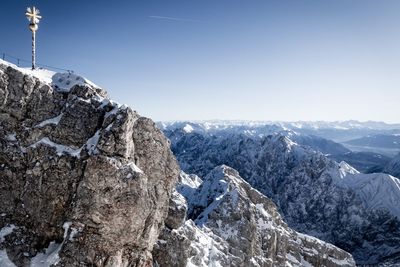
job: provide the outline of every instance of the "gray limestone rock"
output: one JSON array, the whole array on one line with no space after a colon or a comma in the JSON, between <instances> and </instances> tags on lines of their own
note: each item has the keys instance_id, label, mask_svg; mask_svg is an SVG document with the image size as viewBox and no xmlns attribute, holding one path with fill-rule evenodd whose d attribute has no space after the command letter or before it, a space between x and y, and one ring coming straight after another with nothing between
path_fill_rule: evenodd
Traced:
<instances>
[{"instance_id":1,"label":"gray limestone rock","mask_svg":"<svg viewBox=\"0 0 400 267\"><path fill-rule=\"evenodd\" d=\"M153 261L151 252L168 213L169 201L179 173L178 165L169 147L169 142L151 120L140 116L133 110L109 100L105 91L89 83L79 83L66 90L44 81L33 73L0 62L0 229L13 229L0 241L0 253L18 267L42 263L46 266L151 266Z\"/></svg>"}]
</instances>

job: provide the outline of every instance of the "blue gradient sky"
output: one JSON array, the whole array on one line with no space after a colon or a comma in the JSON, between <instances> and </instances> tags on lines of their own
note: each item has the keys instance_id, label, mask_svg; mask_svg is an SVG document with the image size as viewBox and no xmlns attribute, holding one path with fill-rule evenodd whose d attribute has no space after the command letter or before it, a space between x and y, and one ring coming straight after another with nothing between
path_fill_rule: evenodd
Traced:
<instances>
[{"instance_id":1,"label":"blue gradient sky","mask_svg":"<svg viewBox=\"0 0 400 267\"><path fill-rule=\"evenodd\" d=\"M30 34L24 14L26 6L34 4L40 9L43 17L38 34L37 61L41 63L72 69L105 88L115 100L129 105L143 114L156 120L213 119L284 120L380 120L388 122L400 122L400 1L376 0L346 0L306 1L302 0L250 1L217 0L187 1L93 1L71 0L24 1L2 0L0 4L1 17L0 50L23 58L30 58Z\"/></svg>"}]
</instances>

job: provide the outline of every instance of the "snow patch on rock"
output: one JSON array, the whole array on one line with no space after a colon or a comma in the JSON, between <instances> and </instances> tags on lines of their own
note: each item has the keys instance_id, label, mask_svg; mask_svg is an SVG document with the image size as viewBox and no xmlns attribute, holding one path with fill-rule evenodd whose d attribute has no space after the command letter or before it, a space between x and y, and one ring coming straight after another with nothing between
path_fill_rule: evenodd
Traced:
<instances>
[{"instance_id":1,"label":"snow patch on rock","mask_svg":"<svg viewBox=\"0 0 400 267\"><path fill-rule=\"evenodd\" d=\"M34 127L41 127L51 124L57 125L60 121L63 115L64 114L61 114L53 118L48 119L44 121L43 121Z\"/></svg>"},{"instance_id":2,"label":"snow patch on rock","mask_svg":"<svg viewBox=\"0 0 400 267\"><path fill-rule=\"evenodd\" d=\"M45 145L47 145L55 148L56 149L56 153L60 156L64 154L65 153L75 157L80 157L81 149L82 148L78 148L78 149L56 143L52 141L47 137L45 137L43 138L37 142L29 146L31 148L35 148L42 144Z\"/></svg>"}]
</instances>

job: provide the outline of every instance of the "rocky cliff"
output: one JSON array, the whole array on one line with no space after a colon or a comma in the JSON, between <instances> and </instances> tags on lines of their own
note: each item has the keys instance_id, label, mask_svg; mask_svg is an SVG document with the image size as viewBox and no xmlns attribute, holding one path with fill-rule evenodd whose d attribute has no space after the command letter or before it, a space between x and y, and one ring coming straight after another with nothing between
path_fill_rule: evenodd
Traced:
<instances>
[{"instance_id":1,"label":"rocky cliff","mask_svg":"<svg viewBox=\"0 0 400 267\"><path fill-rule=\"evenodd\" d=\"M33 71L20 69L1 60L0 68L0 266L107 266L152 266L152 249L166 218L169 200L179 172L176 161L170 150L168 141L151 120L140 116L128 107L119 105L108 98L107 93L82 77L72 74L58 74L42 70Z\"/></svg>"}]
</instances>

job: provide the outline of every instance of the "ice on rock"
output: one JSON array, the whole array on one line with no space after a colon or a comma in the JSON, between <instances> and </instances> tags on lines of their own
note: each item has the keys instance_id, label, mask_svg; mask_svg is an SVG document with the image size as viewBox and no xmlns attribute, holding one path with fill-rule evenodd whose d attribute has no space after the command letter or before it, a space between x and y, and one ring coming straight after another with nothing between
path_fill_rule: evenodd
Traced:
<instances>
[{"instance_id":1,"label":"ice on rock","mask_svg":"<svg viewBox=\"0 0 400 267\"><path fill-rule=\"evenodd\" d=\"M60 261L59 253L61 250L64 244L67 240L72 240L73 237L72 232L68 235L69 230L71 226L71 222L67 222L63 224L64 232L64 239L62 243L57 243L53 241L49 244L48 248L46 248L44 253L39 253L34 257L31 260L30 267L48 267L52 266L56 264Z\"/></svg>"},{"instance_id":2,"label":"ice on rock","mask_svg":"<svg viewBox=\"0 0 400 267\"><path fill-rule=\"evenodd\" d=\"M7 235L11 234L16 227L15 225L11 224L12 225L8 225L4 227L0 230L0 245L3 241L4 242L5 239L4 239Z\"/></svg>"},{"instance_id":3,"label":"ice on rock","mask_svg":"<svg viewBox=\"0 0 400 267\"><path fill-rule=\"evenodd\" d=\"M14 133L10 134L9 134L6 136L7 140L12 141L16 141L17 139L16 138L16 134Z\"/></svg>"},{"instance_id":4,"label":"ice on rock","mask_svg":"<svg viewBox=\"0 0 400 267\"><path fill-rule=\"evenodd\" d=\"M8 257L6 250L0 250L0 266L3 267L16 267L16 266Z\"/></svg>"},{"instance_id":5,"label":"ice on rock","mask_svg":"<svg viewBox=\"0 0 400 267\"><path fill-rule=\"evenodd\" d=\"M7 253L5 249L1 250L0 251L0 266L3 267L16 267L14 263L9 259ZM11 234L16 227L16 226L12 224L4 227L0 230L0 244L4 242L6 236Z\"/></svg>"},{"instance_id":6,"label":"ice on rock","mask_svg":"<svg viewBox=\"0 0 400 267\"><path fill-rule=\"evenodd\" d=\"M60 156L64 154L65 153L75 157L80 157L81 149L81 148L76 149L76 148L71 147L55 143L48 138L49 137L45 137L43 138L37 142L29 146L31 148L35 148L42 144L47 145L56 149L56 153Z\"/></svg>"}]
</instances>

